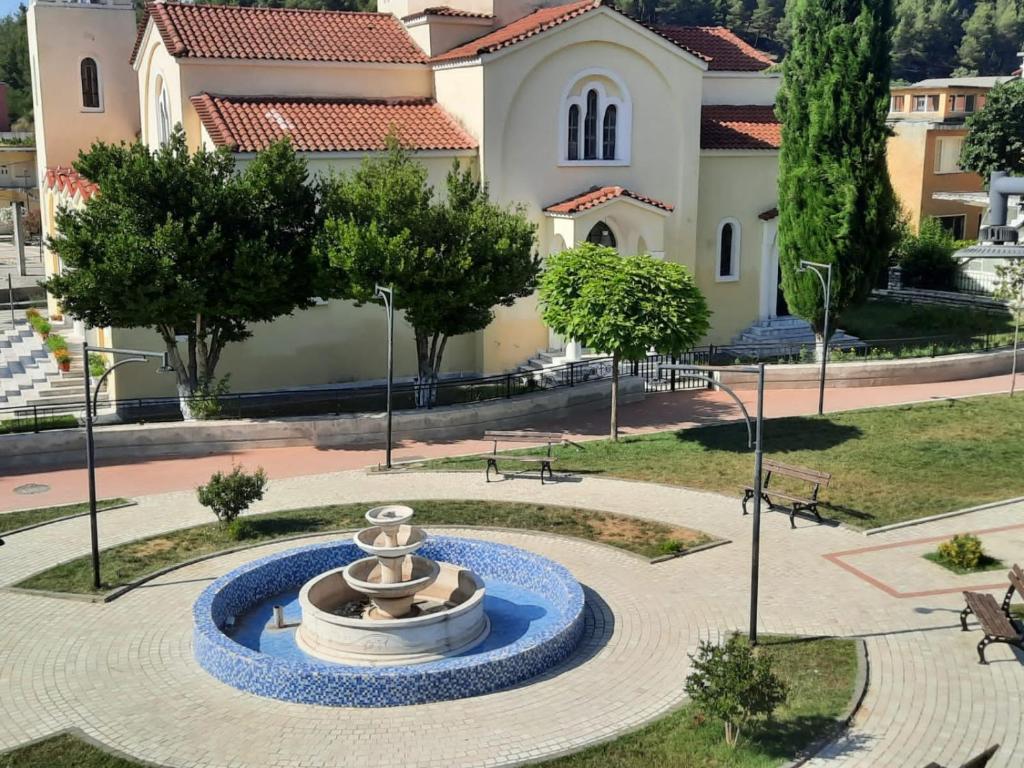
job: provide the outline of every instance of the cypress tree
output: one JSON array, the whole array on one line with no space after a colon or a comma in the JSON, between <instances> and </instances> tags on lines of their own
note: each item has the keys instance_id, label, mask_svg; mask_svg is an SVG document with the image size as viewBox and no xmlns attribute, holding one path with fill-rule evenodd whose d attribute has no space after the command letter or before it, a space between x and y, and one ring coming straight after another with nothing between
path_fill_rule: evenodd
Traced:
<instances>
[{"instance_id":1,"label":"cypress tree","mask_svg":"<svg viewBox=\"0 0 1024 768\"><path fill-rule=\"evenodd\" d=\"M792 0L789 10L793 45L783 65L783 85L778 98L778 114L783 125L779 186L779 243L783 290L791 311L810 322L821 343L824 313L820 281L811 273L797 273L801 258L832 265L831 317L838 319L846 308L864 300L884 267L895 240L897 206L887 170L886 153L890 74L890 33L893 21L893 0Z\"/></svg>"}]
</instances>

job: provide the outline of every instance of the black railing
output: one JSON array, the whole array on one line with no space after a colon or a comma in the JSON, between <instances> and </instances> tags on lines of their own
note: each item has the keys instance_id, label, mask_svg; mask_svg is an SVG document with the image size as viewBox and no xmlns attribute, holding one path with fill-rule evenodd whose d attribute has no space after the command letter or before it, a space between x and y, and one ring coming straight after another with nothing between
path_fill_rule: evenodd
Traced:
<instances>
[{"instance_id":1,"label":"black railing","mask_svg":"<svg viewBox=\"0 0 1024 768\"><path fill-rule=\"evenodd\" d=\"M850 360L923 358L965 353L990 351L1008 348L1012 343L1012 333L965 335L954 334L865 340L846 342L831 341L829 345L830 361L839 362ZM781 341L752 345L730 345L719 350L714 363L722 365L768 362L779 364L812 363L815 359L815 344L808 342L790 343Z\"/></svg>"},{"instance_id":2,"label":"black railing","mask_svg":"<svg viewBox=\"0 0 1024 768\"><path fill-rule=\"evenodd\" d=\"M995 273L961 268L955 275L955 289L959 292L977 295L992 296L998 285L999 278Z\"/></svg>"}]
</instances>

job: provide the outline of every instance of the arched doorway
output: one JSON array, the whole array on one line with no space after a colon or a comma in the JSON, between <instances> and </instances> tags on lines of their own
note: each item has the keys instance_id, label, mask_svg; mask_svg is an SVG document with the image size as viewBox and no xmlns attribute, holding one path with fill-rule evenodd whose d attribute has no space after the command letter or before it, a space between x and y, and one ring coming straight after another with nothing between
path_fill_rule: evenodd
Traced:
<instances>
[{"instance_id":1,"label":"arched doorway","mask_svg":"<svg viewBox=\"0 0 1024 768\"><path fill-rule=\"evenodd\" d=\"M615 236L608 224L603 221L600 221L594 225L586 237L586 241L601 246L613 248L617 248L617 241Z\"/></svg>"}]
</instances>

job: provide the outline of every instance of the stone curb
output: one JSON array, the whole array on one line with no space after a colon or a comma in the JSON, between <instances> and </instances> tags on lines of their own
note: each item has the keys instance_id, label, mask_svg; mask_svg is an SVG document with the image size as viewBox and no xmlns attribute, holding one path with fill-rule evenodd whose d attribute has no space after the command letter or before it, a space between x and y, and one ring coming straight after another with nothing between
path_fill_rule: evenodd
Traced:
<instances>
[{"instance_id":1,"label":"stone curb","mask_svg":"<svg viewBox=\"0 0 1024 768\"><path fill-rule=\"evenodd\" d=\"M51 519L12 530L2 532L2 537L6 537L16 534L25 532L48 525L82 517L89 517L89 511L74 514ZM123 503L96 509L98 513L114 510L137 506L138 502L134 500L130 500ZM21 510L13 510L9 512L0 513L0 520L4 519L2 515L30 511L38 508L28 508Z\"/></svg>"},{"instance_id":2,"label":"stone curb","mask_svg":"<svg viewBox=\"0 0 1024 768\"><path fill-rule=\"evenodd\" d=\"M678 552L665 555L654 558L649 561L652 565L659 564L701 552L732 543L732 540L726 539L717 539L695 547L682 550Z\"/></svg>"},{"instance_id":3,"label":"stone curb","mask_svg":"<svg viewBox=\"0 0 1024 768\"><path fill-rule=\"evenodd\" d=\"M803 754L790 762L785 764L780 768L797 768L804 765L816 756L827 746L839 738L847 729L859 710L867 693L870 664L866 644L863 638L853 638L856 642L858 668L853 692L845 710L836 720L830 732L806 748Z\"/></svg>"},{"instance_id":4,"label":"stone curb","mask_svg":"<svg viewBox=\"0 0 1024 768\"><path fill-rule=\"evenodd\" d=\"M1019 503L1024 502L1024 497L1016 497L1010 499L988 503L976 506L907 521L903 521L880 527L861 531L864 536L871 536L905 528L912 527L974 513Z\"/></svg>"}]
</instances>

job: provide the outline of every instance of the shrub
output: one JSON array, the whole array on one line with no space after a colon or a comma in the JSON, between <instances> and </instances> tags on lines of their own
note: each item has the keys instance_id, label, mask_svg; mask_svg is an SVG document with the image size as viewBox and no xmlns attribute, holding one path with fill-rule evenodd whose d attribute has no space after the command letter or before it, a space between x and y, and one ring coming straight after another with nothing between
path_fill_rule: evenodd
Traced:
<instances>
[{"instance_id":1,"label":"shrub","mask_svg":"<svg viewBox=\"0 0 1024 768\"><path fill-rule=\"evenodd\" d=\"M258 528L254 521L243 518L238 518L227 524L227 531L229 538L235 541L257 538L259 534Z\"/></svg>"},{"instance_id":2,"label":"shrub","mask_svg":"<svg viewBox=\"0 0 1024 768\"><path fill-rule=\"evenodd\" d=\"M47 346L51 352L55 353L59 350L67 350L68 346L65 338L59 334L50 334L46 341Z\"/></svg>"},{"instance_id":3,"label":"shrub","mask_svg":"<svg viewBox=\"0 0 1024 768\"><path fill-rule=\"evenodd\" d=\"M25 311L25 316L31 325L33 318L41 318L41 312L36 308L30 308Z\"/></svg>"},{"instance_id":4,"label":"shrub","mask_svg":"<svg viewBox=\"0 0 1024 768\"><path fill-rule=\"evenodd\" d=\"M953 255L957 248L957 240L934 218L922 219L918 235L906 231L897 249L897 258L902 270L902 280L904 285L913 288L939 290L955 290L958 265Z\"/></svg>"},{"instance_id":5,"label":"shrub","mask_svg":"<svg viewBox=\"0 0 1024 768\"><path fill-rule=\"evenodd\" d=\"M742 729L755 718L768 717L787 699L787 687L772 670L770 658L755 652L741 636L733 635L723 645L701 641L697 655L691 655L693 670L685 685L686 692L697 707L705 715L724 722L726 743L734 747L737 743Z\"/></svg>"},{"instance_id":6,"label":"shrub","mask_svg":"<svg viewBox=\"0 0 1024 768\"><path fill-rule=\"evenodd\" d=\"M657 542L657 549L660 554L665 555L669 555L676 554L683 551L685 547L684 543L678 539L670 538L666 538Z\"/></svg>"},{"instance_id":7,"label":"shrub","mask_svg":"<svg viewBox=\"0 0 1024 768\"><path fill-rule=\"evenodd\" d=\"M195 394L189 398L188 402L193 418L200 420L212 420L220 417L222 410L221 398L229 392L229 374L216 382L206 381L201 384Z\"/></svg>"},{"instance_id":8,"label":"shrub","mask_svg":"<svg viewBox=\"0 0 1024 768\"><path fill-rule=\"evenodd\" d=\"M962 569L970 569L977 568L985 555L980 538L970 534L956 535L948 541L941 543L938 548L938 555L940 559L952 565Z\"/></svg>"},{"instance_id":9,"label":"shrub","mask_svg":"<svg viewBox=\"0 0 1024 768\"><path fill-rule=\"evenodd\" d=\"M97 353L89 353L89 375L93 378L100 378L107 371L108 365L104 355Z\"/></svg>"},{"instance_id":10,"label":"shrub","mask_svg":"<svg viewBox=\"0 0 1024 768\"><path fill-rule=\"evenodd\" d=\"M51 325L42 315L37 312L33 315L25 314L31 327L38 333L45 337L50 333Z\"/></svg>"},{"instance_id":11,"label":"shrub","mask_svg":"<svg viewBox=\"0 0 1024 768\"><path fill-rule=\"evenodd\" d=\"M262 499L267 482L267 478L263 468L258 468L255 472L247 473L241 466L235 466L229 474L218 472L211 476L210 481L197 489L198 500L203 505L210 508L222 523L231 523L255 501Z\"/></svg>"}]
</instances>

